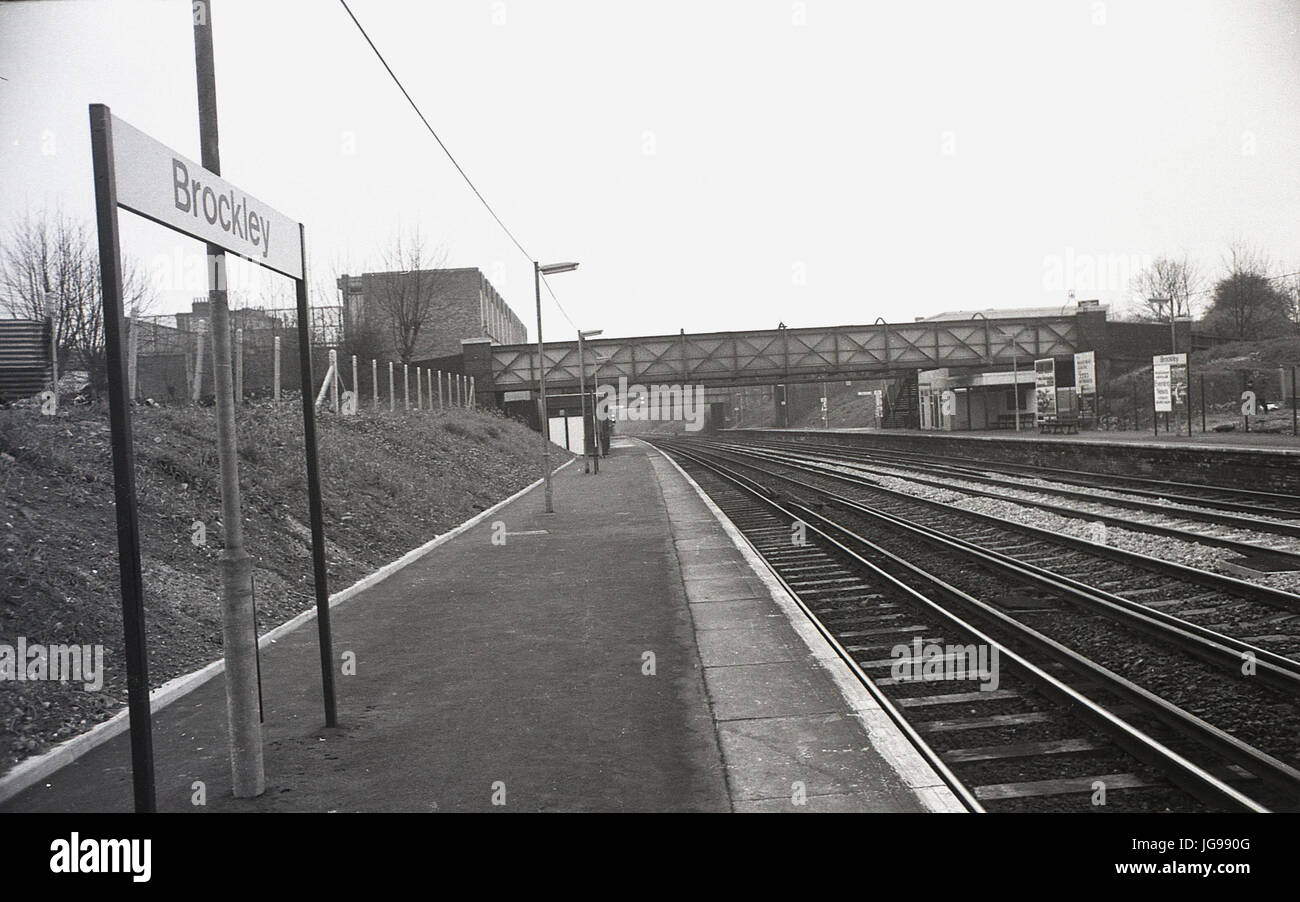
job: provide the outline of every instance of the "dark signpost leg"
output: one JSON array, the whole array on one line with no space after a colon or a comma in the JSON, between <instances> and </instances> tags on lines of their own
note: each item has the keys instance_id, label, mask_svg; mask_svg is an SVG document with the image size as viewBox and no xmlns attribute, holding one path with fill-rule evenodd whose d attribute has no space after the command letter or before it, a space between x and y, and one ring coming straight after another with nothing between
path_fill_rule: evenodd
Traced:
<instances>
[{"instance_id":1,"label":"dark signpost leg","mask_svg":"<svg viewBox=\"0 0 1300 902\"><path fill-rule=\"evenodd\" d=\"M329 601L320 478L317 448L315 413L306 275L305 230L299 227L303 250L303 278L296 281L297 325L299 348L305 450L306 460L318 630L326 726L333 728L337 723Z\"/></svg>"},{"instance_id":2,"label":"dark signpost leg","mask_svg":"<svg viewBox=\"0 0 1300 902\"><path fill-rule=\"evenodd\" d=\"M137 504L134 483L134 464L123 334L123 292L110 112L107 106L96 104L90 106L93 166L108 380L114 483L128 691L128 700L135 811L152 813L156 810L149 688Z\"/></svg>"}]
</instances>

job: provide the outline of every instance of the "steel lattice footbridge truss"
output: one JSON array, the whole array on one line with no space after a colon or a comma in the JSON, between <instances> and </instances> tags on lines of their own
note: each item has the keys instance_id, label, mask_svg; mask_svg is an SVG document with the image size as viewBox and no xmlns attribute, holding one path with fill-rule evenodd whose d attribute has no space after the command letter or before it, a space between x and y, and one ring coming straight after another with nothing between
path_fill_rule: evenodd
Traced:
<instances>
[{"instance_id":1,"label":"steel lattice footbridge truss","mask_svg":"<svg viewBox=\"0 0 1300 902\"><path fill-rule=\"evenodd\" d=\"M878 321L872 325L793 328L600 339L585 341L586 382L590 390L593 378L611 385L626 377L628 384L686 384L720 387L846 379L891 377L916 369L1031 366L1034 359L1068 356L1092 343L1081 340L1081 319L1072 312L1052 317L1039 317L927 321L899 324ZM490 384L479 383L483 389L500 392L537 389L537 345L492 345L490 351ZM548 391L576 391L579 386L579 350L577 342L546 343L544 354Z\"/></svg>"}]
</instances>

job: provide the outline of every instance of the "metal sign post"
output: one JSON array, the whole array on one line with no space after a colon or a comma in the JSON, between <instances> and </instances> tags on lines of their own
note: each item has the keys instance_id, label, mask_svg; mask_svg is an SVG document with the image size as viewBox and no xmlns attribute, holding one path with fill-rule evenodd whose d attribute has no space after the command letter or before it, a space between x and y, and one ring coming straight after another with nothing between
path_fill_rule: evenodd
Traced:
<instances>
[{"instance_id":1,"label":"metal sign post","mask_svg":"<svg viewBox=\"0 0 1300 902\"><path fill-rule=\"evenodd\" d=\"M1158 436L1158 415L1161 411L1166 414L1166 433L1171 432L1171 419L1176 427L1176 403L1180 395L1186 400L1188 391L1187 378L1187 355L1183 354L1153 355L1152 364L1153 396L1153 410L1156 415L1157 424L1155 428ZM1184 404L1188 407L1189 425L1190 429L1190 405Z\"/></svg>"},{"instance_id":2,"label":"metal sign post","mask_svg":"<svg viewBox=\"0 0 1300 902\"><path fill-rule=\"evenodd\" d=\"M303 377L304 427L318 624L327 727L336 725L324 535L313 409L304 229L199 164L180 155L112 115L107 105L91 104L90 113L113 446L114 470L136 810L154 811L155 800L139 538L124 349L121 259L117 211L120 207L207 243L222 271L225 251L245 257L294 280L297 290L299 351ZM228 691L252 698L252 726L246 725L246 704L231 708L232 769L237 793L261 790L261 752L256 703L256 634L252 619L250 581L248 617L241 618L238 660L249 667L227 665ZM218 398L233 402L228 353L224 370L218 367ZM228 338L228 326L214 322L214 328ZM120 172L115 166L118 158L129 163ZM236 754L247 759L236 765Z\"/></svg>"},{"instance_id":3,"label":"metal sign post","mask_svg":"<svg viewBox=\"0 0 1300 902\"><path fill-rule=\"evenodd\" d=\"M93 104L90 109L93 167L108 378L114 482L128 690L128 702L135 810L148 813L156 811L150 706L137 502L134 484L134 466L130 413L122 338L123 292L112 125L108 107Z\"/></svg>"}]
</instances>

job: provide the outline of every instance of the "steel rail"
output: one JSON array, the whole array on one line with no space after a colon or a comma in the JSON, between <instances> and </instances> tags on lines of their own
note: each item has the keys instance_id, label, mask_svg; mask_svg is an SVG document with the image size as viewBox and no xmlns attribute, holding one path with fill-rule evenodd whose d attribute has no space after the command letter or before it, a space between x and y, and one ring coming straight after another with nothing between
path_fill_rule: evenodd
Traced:
<instances>
[{"instance_id":1,"label":"steel rail","mask_svg":"<svg viewBox=\"0 0 1300 902\"><path fill-rule=\"evenodd\" d=\"M1145 494L1149 497L1166 498L1246 513L1255 513L1294 518L1300 516L1300 495L1242 488L1209 483L1203 484L1155 479L1124 474L1112 474L1066 468L1030 465L979 458L970 460L971 465L1006 473L1055 474L1060 475L1041 477L1088 487L1103 486L1107 483L1123 482L1140 486L1168 487L1202 493L1208 491L1227 493L1263 501L1288 502L1294 506L1287 508L1265 508L1251 507L1244 503L1219 499L1208 499L1201 495L1172 495L1160 488L1133 488L1124 490ZM909 459L918 458L942 463L946 458L931 454L883 450L870 453L895 455ZM783 444L806 444L846 451L862 450L849 444L823 443L796 439ZM778 440L754 436L758 440L782 443ZM753 434L745 430L739 430L748 436Z\"/></svg>"},{"instance_id":2,"label":"steel rail","mask_svg":"<svg viewBox=\"0 0 1300 902\"><path fill-rule=\"evenodd\" d=\"M749 488L729 474L736 472L702 459L697 449L686 450L676 443L665 443L676 453L706 467L791 519L802 523L846 557L899 589L953 627L971 635L1011 661L1043 691L1065 703L1114 738L1116 742L1136 757L1168 773L1175 783L1202 800L1245 811L1264 812L1270 810L1064 682L938 602L893 575L832 535L831 529L869 552L903 567L961 603L1071 670L1103 684L1108 690L1150 712L1161 711L1161 719L1172 718L1181 732L1217 748L1222 736L1244 746L1222 731L1012 618L807 507L796 503L790 509L775 498L771 489L749 479L757 488ZM1255 754L1249 758L1259 767L1264 754L1247 746Z\"/></svg>"},{"instance_id":3,"label":"steel rail","mask_svg":"<svg viewBox=\"0 0 1300 902\"><path fill-rule=\"evenodd\" d=\"M814 613L799 594L743 532L737 526L737 531L791 597L804 615L891 720L901 731L939 778L954 794L965 808L972 813L985 813L985 809L973 792L955 775L941 757L917 731L892 702L866 674L858 663ZM767 504L772 505L764 496L761 487L737 473L729 478L745 491L758 497ZM711 465L697 460L700 465L717 472Z\"/></svg>"},{"instance_id":4,"label":"steel rail","mask_svg":"<svg viewBox=\"0 0 1300 902\"><path fill-rule=\"evenodd\" d=\"M795 467L825 478L841 481L871 490L942 510L971 519L980 520L996 527L1028 534L1047 542L1058 544L1140 568L1171 576L1205 587L1295 613L1300 613L1300 595L1174 562L1162 560L1122 549L1003 518L995 515L971 510L937 500L909 494L840 472L810 467L797 460L786 460L769 455L766 459L783 465ZM733 453L751 453L763 457L763 452L735 445L740 450Z\"/></svg>"},{"instance_id":5,"label":"steel rail","mask_svg":"<svg viewBox=\"0 0 1300 902\"><path fill-rule=\"evenodd\" d=\"M1118 498L1054 486L1026 485L1004 476L993 476L973 468L941 463L918 463L899 455L883 455L873 451L837 450L832 446L800 444L800 450L806 447L814 450L809 456L851 462L855 465L871 464L899 469L913 469L923 473L950 475L973 482L1009 488L1016 491L1058 496L1117 507L1151 512L1165 516L1221 525L1243 530L1300 538L1300 523L1259 519L1264 510L1251 509L1252 517L1195 507L1185 508L1134 498ZM1300 569L1300 553L1266 548L1248 543L1182 530L1208 542L1230 548L1244 547L1243 554L1256 551L1293 559ZM1109 517L1125 528L1153 532L1170 528ZM1205 505L1198 499L1144 492L1145 497L1155 496L1182 504ZM792 447L791 443L769 442L755 443L755 446L774 450ZM1005 499L1059 511L1057 506L1026 499ZM1300 511L1276 511L1293 519L1300 518ZM1123 492L1132 490L1097 485L1091 487ZM1088 514L1096 519L1106 520L1110 515ZM1004 497L993 493L983 493L996 498Z\"/></svg>"},{"instance_id":6,"label":"steel rail","mask_svg":"<svg viewBox=\"0 0 1300 902\"><path fill-rule=\"evenodd\" d=\"M991 568L1014 576L1039 587L1053 590L1083 609L1095 613L1099 606L1106 615L1162 640L1169 641L1202 659L1239 676L1242 662L1252 660L1262 681L1284 692L1300 696L1300 662L1126 598L999 552L981 547L973 542L871 507L786 475L755 467L766 475L786 481L854 513L915 535L919 538L977 559Z\"/></svg>"}]
</instances>

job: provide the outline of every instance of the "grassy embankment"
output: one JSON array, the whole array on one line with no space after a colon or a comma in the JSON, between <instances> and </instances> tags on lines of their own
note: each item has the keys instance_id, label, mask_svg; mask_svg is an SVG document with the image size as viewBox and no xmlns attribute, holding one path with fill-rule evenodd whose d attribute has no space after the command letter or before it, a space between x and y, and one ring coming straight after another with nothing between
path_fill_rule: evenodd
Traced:
<instances>
[{"instance_id":1,"label":"grassy embankment","mask_svg":"<svg viewBox=\"0 0 1300 902\"><path fill-rule=\"evenodd\" d=\"M70 409L56 417L41 417L33 407L0 411L0 643L103 644L106 674L103 689L92 693L75 684L0 681L0 771L109 717L125 705L126 693L108 416L103 407ZM321 418L319 436L330 588L333 593L537 479L541 456L538 436L519 423L483 413L451 410L410 414L368 413L350 419ZM155 686L222 656L217 560L221 549L220 492L212 409L139 407L133 415L151 682ZM314 604L300 407L288 402L249 407L239 412L239 460L246 546L253 557L259 627L262 633ZM197 522L202 522L207 542L196 544Z\"/></svg>"}]
</instances>

